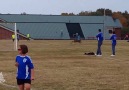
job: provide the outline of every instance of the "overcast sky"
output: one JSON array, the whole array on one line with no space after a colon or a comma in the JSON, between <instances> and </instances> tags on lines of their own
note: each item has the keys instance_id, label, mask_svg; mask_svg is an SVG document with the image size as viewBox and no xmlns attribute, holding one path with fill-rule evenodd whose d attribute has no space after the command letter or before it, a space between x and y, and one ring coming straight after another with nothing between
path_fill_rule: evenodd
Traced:
<instances>
[{"instance_id":1,"label":"overcast sky","mask_svg":"<svg viewBox=\"0 0 129 90\"><path fill-rule=\"evenodd\" d=\"M26 12L28 14L42 14L51 15L49 14L55 15L59 15L64 12L73 13L77 14L82 11L96 11L96 9L102 8L111 9L113 11L119 11L124 12L126 9L129 13L129 0L1 0L0 7L0 13L5 14L9 14L7 13L14 14L20 14L24 12Z\"/></svg>"}]
</instances>

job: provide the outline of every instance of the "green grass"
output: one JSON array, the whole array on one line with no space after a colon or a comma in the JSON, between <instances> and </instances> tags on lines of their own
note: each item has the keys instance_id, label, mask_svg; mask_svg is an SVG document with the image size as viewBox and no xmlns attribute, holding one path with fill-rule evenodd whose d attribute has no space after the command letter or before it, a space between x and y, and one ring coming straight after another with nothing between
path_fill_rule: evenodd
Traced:
<instances>
[{"instance_id":1,"label":"green grass","mask_svg":"<svg viewBox=\"0 0 129 90\"><path fill-rule=\"evenodd\" d=\"M129 43L125 41L118 41L118 43L116 47L116 56L114 57L110 57L111 53L111 41L106 40L103 44L102 49L103 57L89 56L84 55L85 52L87 52L91 51L96 52L97 45L97 41L95 40L85 40L81 42L83 43L72 43L72 41L68 40L41 40L33 41L35 40L31 41L22 41L18 42L19 46L21 44L25 44L29 46L29 51L28 55L30 55L32 59L35 66L35 79L32 83L32 90L129 90L129 53L128 55L129 49ZM13 50L13 42L8 40L2 40L0 46L0 72L3 72L4 77L6 81L4 84L15 86L17 86L15 77L16 75L16 67L14 66L15 58L16 54L17 56L17 52ZM5 86L0 84L0 90L17 90L17 88L13 88Z\"/></svg>"}]
</instances>

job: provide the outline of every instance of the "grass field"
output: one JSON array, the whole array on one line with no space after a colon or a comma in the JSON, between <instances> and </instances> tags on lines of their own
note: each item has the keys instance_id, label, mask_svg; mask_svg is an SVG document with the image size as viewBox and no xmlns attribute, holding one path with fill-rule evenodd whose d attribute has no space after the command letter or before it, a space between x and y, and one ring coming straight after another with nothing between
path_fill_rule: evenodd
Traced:
<instances>
[{"instance_id":1,"label":"grass field","mask_svg":"<svg viewBox=\"0 0 129 90\"><path fill-rule=\"evenodd\" d=\"M35 79L32 83L32 90L129 90L129 43L125 41L118 41L118 43L116 49L116 55L115 57L111 57L111 42L107 40L103 43L102 49L103 57L89 56L84 55L85 52L87 52L91 51L96 52L97 45L97 41L93 40L90 41L86 40L81 42L83 43L72 43L72 41L68 40L36 40L38 41L32 40L34 41L21 41L17 43L20 44L24 44L28 45L29 49L29 51L28 55L30 55L32 59L35 66ZM13 50L13 42L8 40L1 40L0 43L0 72L2 72L6 82L2 83L0 83L0 90L17 90L16 79L15 80L16 72L16 67L14 66L15 58L16 54L17 56L17 52Z\"/></svg>"}]
</instances>

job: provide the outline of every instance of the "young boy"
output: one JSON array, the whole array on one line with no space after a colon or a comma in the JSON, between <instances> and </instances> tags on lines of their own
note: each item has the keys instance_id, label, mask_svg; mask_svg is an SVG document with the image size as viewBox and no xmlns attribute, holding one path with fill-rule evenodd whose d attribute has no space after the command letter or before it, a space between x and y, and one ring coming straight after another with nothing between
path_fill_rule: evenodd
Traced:
<instances>
[{"instance_id":1,"label":"young boy","mask_svg":"<svg viewBox=\"0 0 129 90\"><path fill-rule=\"evenodd\" d=\"M111 41L112 39L112 55L110 56L115 56L115 48L117 41L116 43L116 38L117 38L114 30L113 33L110 39Z\"/></svg>"},{"instance_id":2,"label":"young boy","mask_svg":"<svg viewBox=\"0 0 129 90\"><path fill-rule=\"evenodd\" d=\"M32 62L30 57L27 55L28 51L28 47L25 45L20 45L19 50L18 48L19 55L16 56L16 60L15 65L17 68L17 75L16 80L17 78L17 84L19 88L19 90L25 90L23 89L27 90L30 90L31 86L31 80L34 80L34 66Z\"/></svg>"},{"instance_id":3,"label":"young boy","mask_svg":"<svg viewBox=\"0 0 129 90\"><path fill-rule=\"evenodd\" d=\"M98 46L96 54L98 56L102 56L101 47L101 46L103 43L103 32L102 34L101 29L97 30L100 32L96 35L96 37L98 41Z\"/></svg>"},{"instance_id":4,"label":"young boy","mask_svg":"<svg viewBox=\"0 0 129 90\"><path fill-rule=\"evenodd\" d=\"M15 34L12 34L12 39L14 43L15 38Z\"/></svg>"}]
</instances>

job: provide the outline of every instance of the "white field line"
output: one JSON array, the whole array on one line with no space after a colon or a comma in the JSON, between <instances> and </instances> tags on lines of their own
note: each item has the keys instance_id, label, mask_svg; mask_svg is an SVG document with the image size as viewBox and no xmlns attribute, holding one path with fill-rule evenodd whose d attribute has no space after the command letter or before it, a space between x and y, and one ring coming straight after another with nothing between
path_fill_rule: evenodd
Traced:
<instances>
[{"instance_id":1,"label":"white field line","mask_svg":"<svg viewBox=\"0 0 129 90\"><path fill-rule=\"evenodd\" d=\"M19 88L17 86L9 85L4 83L5 81L4 77L1 71L0 73L0 84L7 87L14 88ZM33 90L35 89L30 89Z\"/></svg>"},{"instance_id":2,"label":"white field line","mask_svg":"<svg viewBox=\"0 0 129 90\"><path fill-rule=\"evenodd\" d=\"M13 88L17 88L17 86L16 86L5 84L2 82L0 84L7 87Z\"/></svg>"},{"instance_id":3,"label":"white field line","mask_svg":"<svg viewBox=\"0 0 129 90\"><path fill-rule=\"evenodd\" d=\"M5 80L3 75L1 71L0 74L0 84L4 86L13 88L17 88L17 87L12 85L4 84Z\"/></svg>"}]
</instances>

